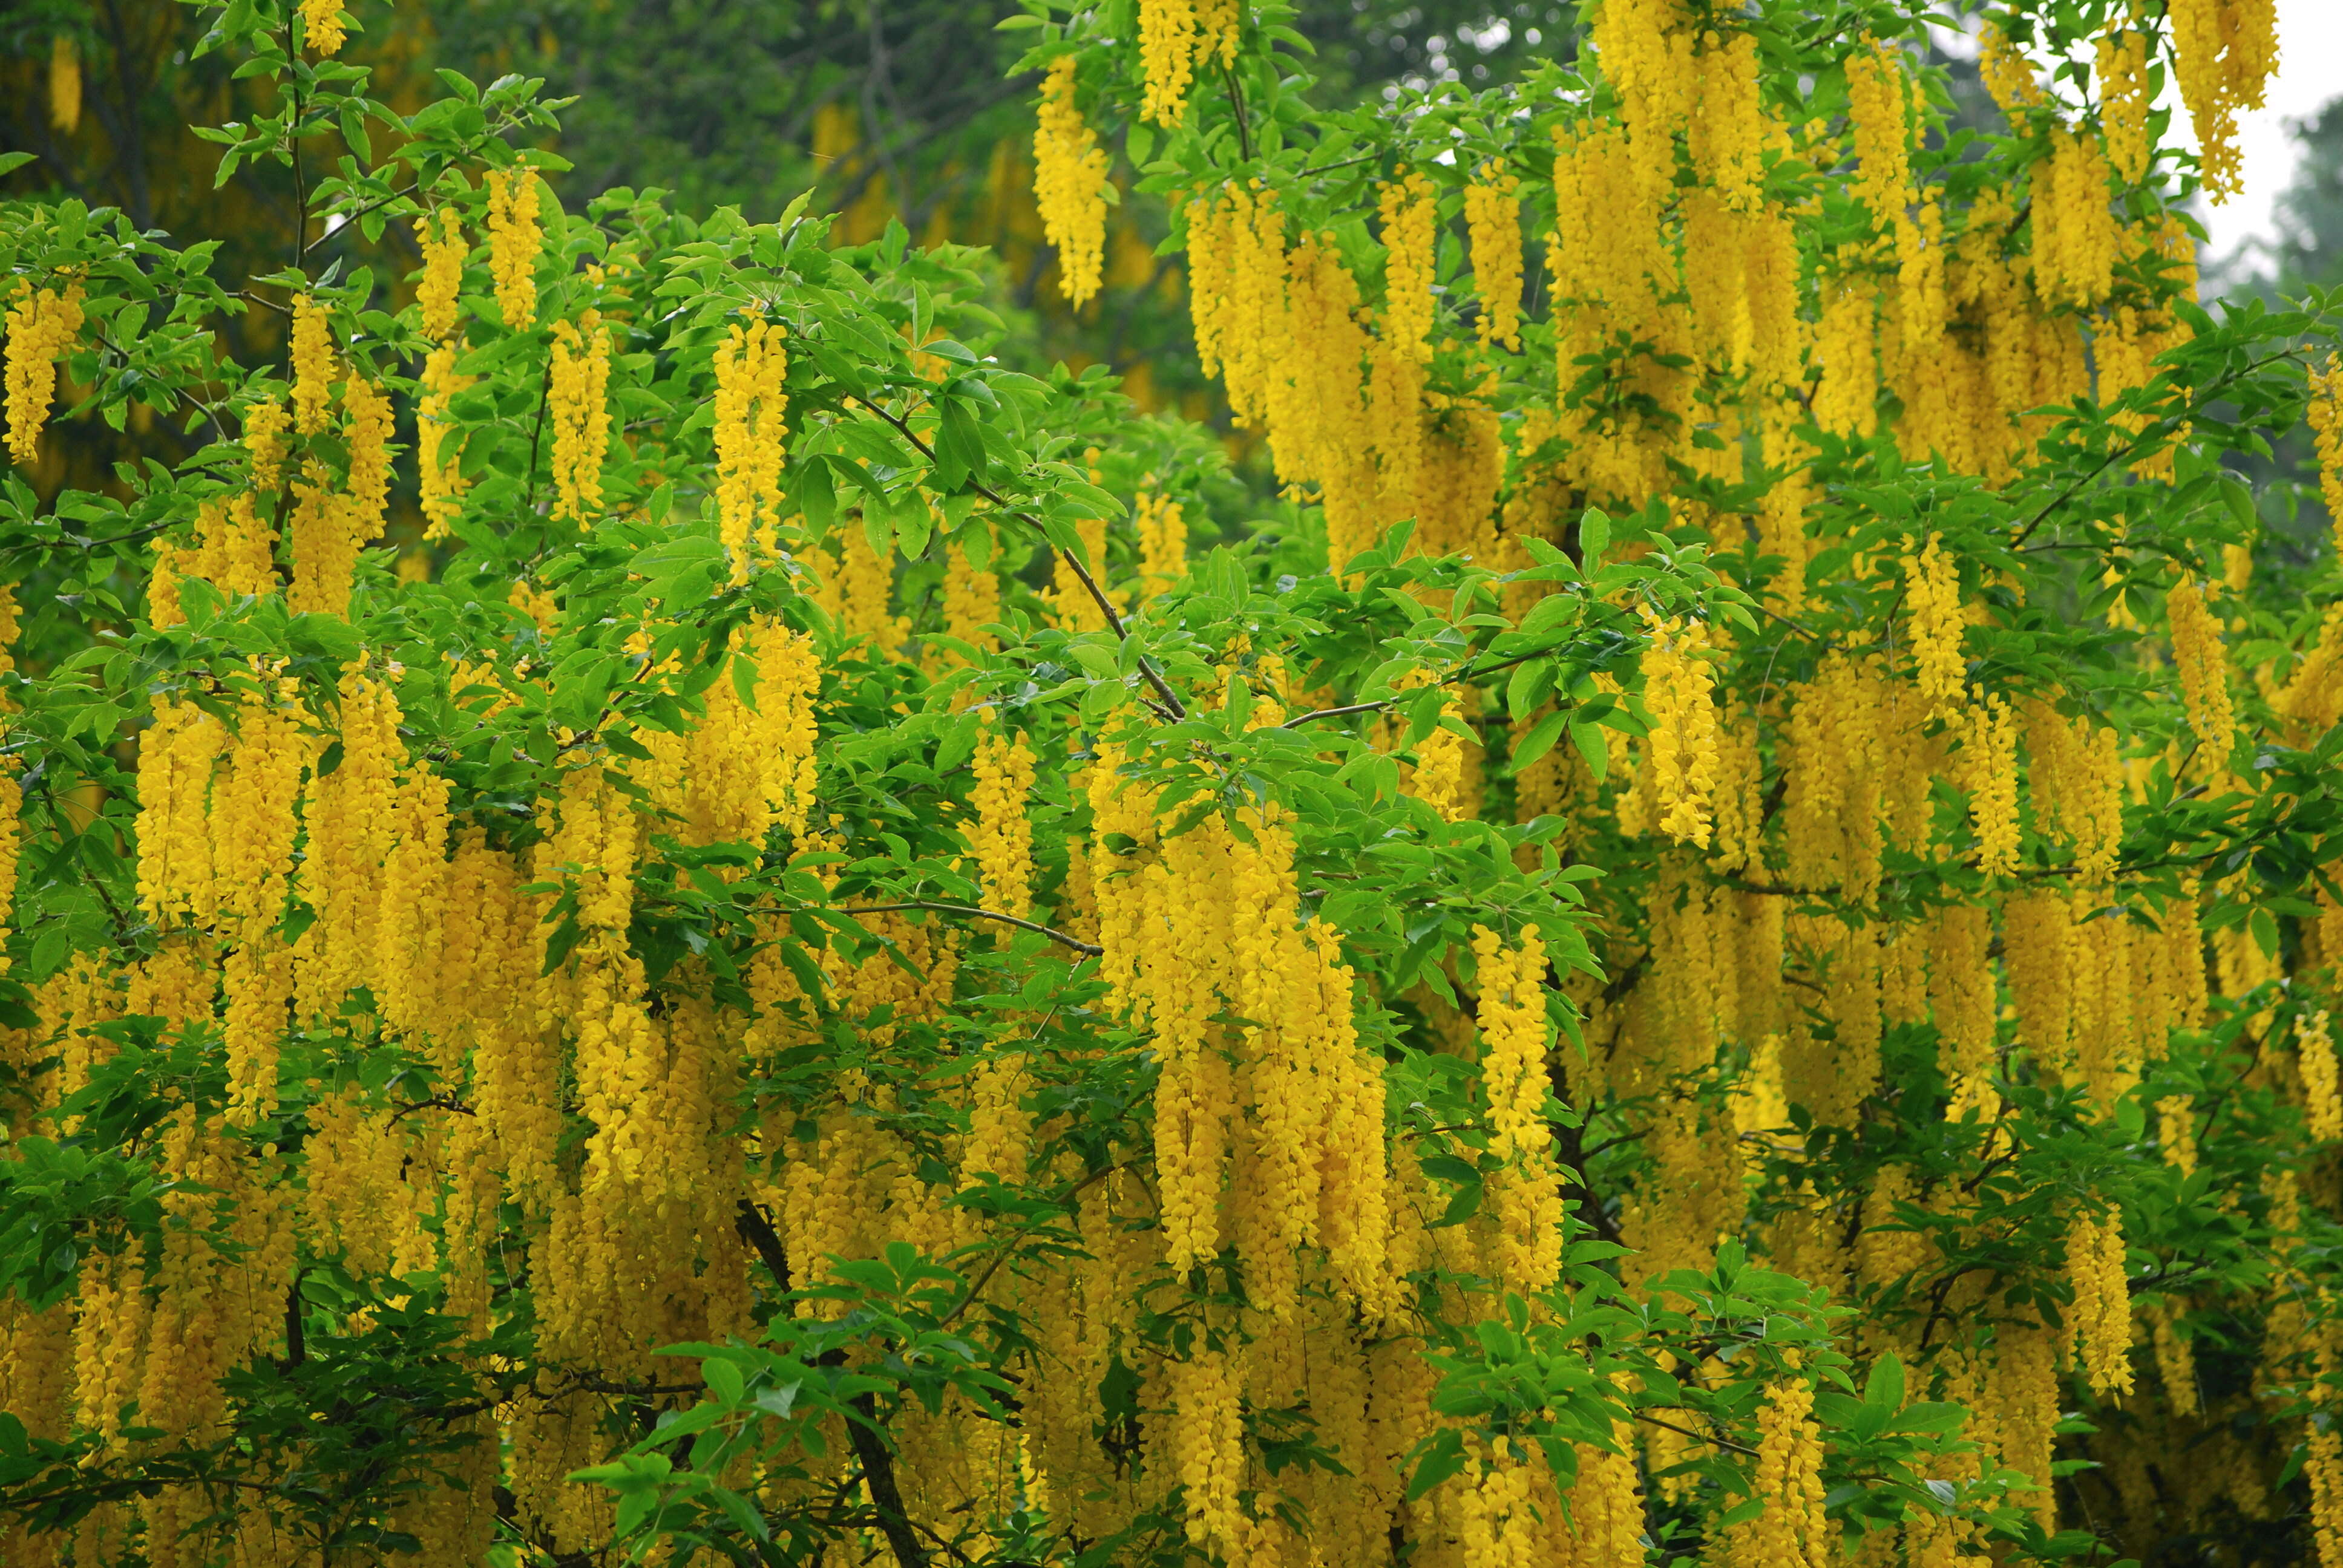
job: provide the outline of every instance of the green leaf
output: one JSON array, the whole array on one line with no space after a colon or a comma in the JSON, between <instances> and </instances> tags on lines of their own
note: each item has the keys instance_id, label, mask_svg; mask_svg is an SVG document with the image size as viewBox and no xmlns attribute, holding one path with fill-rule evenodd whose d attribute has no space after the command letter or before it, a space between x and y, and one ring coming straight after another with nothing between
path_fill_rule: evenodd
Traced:
<instances>
[{"instance_id":1,"label":"green leaf","mask_svg":"<svg viewBox=\"0 0 2343 1568\"><path fill-rule=\"evenodd\" d=\"M1610 522L1605 513L1597 508L1589 508L1583 516L1579 528L1580 559L1582 569L1591 574L1598 566L1611 538Z\"/></svg>"},{"instance_id":2,"label":"green leaf","mask_svg":"<svg viewBox=\"0 0 2343 1568\"><path fill-rule=\"evenodd\" d=\"M1892 1411L1901 1408L1905 1395L1906 1384L1905 1371L1899 1359L1891 1352L1881 1355L1872 1367L1865 1382L1864 1399L1867 1404L1885 1407Z\"/></svg>"},{"instance_id":3,"label":"green leaf","mask_svg":"<svg viewBox=\"0 0 2343 1568\"><path fill-rule=\"evenodd\" d=\"M827 533L832 525L836 510L836 498L828 458L816 454L795 464L792 477L792 498L811 529L818 533Z\"/></svg>"},{"instance_id":4,"label":"green leaf","mask_svg":"<svg viewBox=\"0 0 2343 1568\"><path fill-rule=\"evenodd\" d=\"M1513 773L1517 776L1542 759L1554 746L1569 722L1568 710L1557 709L1544 717L1513 749L1510 763Z\"/></svg>"},{"instance_id":5,"label":"green leaf","mask_svg":"<svg viewBox=\"0 0 2343 1568\"><path fill-rule=\"evenodd\" d=\"M1468 1462L1460 1431L1451 1427L1437 1432L1420 1451L1407 1487L1407 1499L1412 1502L1420 1499L1438 1485L1463 1472Z\"/></svg>"},{"instance_id":6,"label":"green leaf","mask_svg":"<svg viewBox=\"0 0 2343 1568\"><path fill-rule=\"evenodd\" d=\"M1596 781L1603 781L1607 776L1607 744L1602 725L1595 723L1574 723L1569 726L1571 741L1587 765Z\"/></svg>"},{"instance_id":7,"label":"green leaf","mask_svg":"<svg viewBox=\"0 0 2343 1568\"><path fill-rule=\"evenodd\" d=\"M737 1406L743 1401L744 1381L740 1367L731 1360L721 1357L711 1357L702 1362L702 1377L713 1393L728 1406Z\"/></svg>"},{"instance_id":8,"label":"green leaf","mask_svg":"<svg viewBox=\"0 0 2343 1568\"><path fill-rule=\"evenodd\" d=\"M936 442L936 487L946 495L960 491L972 476L980 477L985 466L985 454L981 432L966 401L956 397L941 399Z\"/></svg>"}]
</instances>

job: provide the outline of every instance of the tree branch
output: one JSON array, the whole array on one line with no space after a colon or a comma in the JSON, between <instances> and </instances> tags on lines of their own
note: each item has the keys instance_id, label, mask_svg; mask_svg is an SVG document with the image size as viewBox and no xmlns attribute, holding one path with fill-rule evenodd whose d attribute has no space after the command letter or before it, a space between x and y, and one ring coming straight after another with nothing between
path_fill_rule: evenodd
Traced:
<instances>
[{"instance_id":1,"label":"tree branch","mask_svg":"<svg viewBox=\"0 0 2343 1568\"><path fill-rule=\"evenodd\" d=\"M866 1392L852 1397L848 1402L860 1418L847 1421L848 1433L862 1472L880 1524L900 1568L928 1568L928 1557L910 1523L895 1480L891 1452L877 1423L875 1393Z\"/></svg>"},{"instance_id":2,"label":"tree branch","mask_svg":"<svg viewBox=\"0 0 2343 1568\"><path fill-rule=\"evenodd\" d=\"M910 910L930 910L993 920L1044 936L1055 942L1091 957L1102 956L1103 949L1031 920L975 907L932 901L911 900L876 906L839 907L831 912L849 914L870 914Z\"/></svg>"},{"instance_id":3,"label":"tree branch","mask_svg":"<svg viewBox=\"0 0 2343 1568\"><path fill-rule=\"evenodd\" d=\"M1129 634L1118 610L1088 569L1072 553L1051 547L1052 550L1071 567L1119 639L1127 640ZM1157 694L1170 719L1179 720L1187 718L1185 707L1143 654L1138 662L1141 672ZM907 420L859 396L855 399L890 425L932 466L936 460L932 449L911 430ZM967 485L1000 510L1042 533L1039 520L1021 511L971 473Z\"/></svg>"},{"instance_id":4,"label":"tree branch","mask_svg":"<svg viewBox=\"0 0 2343 1568\"><path fill-rule=\"evenodd\" d=\"M785 1293L791 1289L791 1277L784 1248L768 1216L759 1205L744 1196L738 1201L735 1218L736 1231L758 1255L774 1279L778 1290Z\"/></svg>"}]
</instances>

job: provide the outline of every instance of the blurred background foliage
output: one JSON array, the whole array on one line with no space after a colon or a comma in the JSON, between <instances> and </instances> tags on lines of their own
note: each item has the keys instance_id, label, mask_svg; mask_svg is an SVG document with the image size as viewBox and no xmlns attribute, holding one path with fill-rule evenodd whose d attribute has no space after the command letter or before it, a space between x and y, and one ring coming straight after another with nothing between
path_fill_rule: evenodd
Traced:
<instances>
[{"instance_id":1,"label":"blurred background foliage","mask_svg":"<svg viewBox=\"0 0 2343 1568\"><path fill-rule=\"evenodd\" d=\"M1076 319L1064 307L1031 199L1031 80L1006 74L1015 40L994 30L1005 7L943 0L362 0L350 7L363 27L349 56L375 67L387 103L407 111L442 65L484 82L509 73L545 78L550 95L573 98L557 149L574 167L554 182L568 206L616 187L669 190L690 213L737 205L752 221L770 218L809 185L836 214L840 243L872 241L897 217L920 244L962 241L997 251L999 306L1035 359L1106 365L1140 405L1210 417L1213 404L1190 355L1177 266L1153 254L1167 228L1160 207L1134 199L1117 211L1104 294ZM184 127L242 118L254 89L198 52L202 24L175 0L11 0L0 9L0 149L33 152L36 160L0 185L16 194L57 190L127 211L143 227L235 235L245 254L221 254L222 276L248 276L272 248L289 248L292 204L285 171L243 167L216 191L216 150ZM1574 5L1553 0L1303 0L1299 24L1338 99L1364 103L1454 84L1484 88L1575 46ZM387 278L400 278L417 261L411 235L393 234L377 263ZM265 336L275 324L247 317L246 332Z\"/></svg>"}]
</instances>

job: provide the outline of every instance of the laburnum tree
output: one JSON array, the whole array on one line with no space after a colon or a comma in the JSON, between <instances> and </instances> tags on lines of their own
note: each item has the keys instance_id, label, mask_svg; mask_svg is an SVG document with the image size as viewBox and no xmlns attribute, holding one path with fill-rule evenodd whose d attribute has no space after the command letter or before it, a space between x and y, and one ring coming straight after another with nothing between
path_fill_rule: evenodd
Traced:
<instances>
[{"instance_id":1,"label":"laburnum tree","mask_svg":"<svg viewBox=\"0 0 2343 1568\"><path fill-rule=\"evenodd\" d=\"M0 975L0 1547L9 1563L161 1568L649 1562L1796 1566L2137 1560L2343 1563L2336 985L2343 954L2343 592L2335 549L2235 467L2307 422L2341 485L2334 308L2200 310L2186 199L2236 187L2236 114L2257 102L2278 48L2269 0L2024 0L1967 19L2001 121L1956 128L1936 53L1955 20L1892 1L1601 0L1584 54L1479 95L1454 85L1361 111L1315 107L1306 41L1274 4L1031 5L1038 207L1074 305L1098 289L1115 170L1169 204L1201 360L1278 480L1236 542L1192 548L1188 517L1227 461L1213 431L1137 411L1108 375L1007 363L976 252L725 209L699 219L628 189L564 211L537 83L463 79L411 112L373 99L333 0L200 2L201 42L270 106L202 134L297 193L283 266L226 277L219 246L65 198L5 204L5 975ZM185 433L189 456L35 488L51 424L141 417ZM397 226L422 261L407 279L360 263ZM421 549L377 543L394 504L427 519Z\"/></svg>"}]
</instances>

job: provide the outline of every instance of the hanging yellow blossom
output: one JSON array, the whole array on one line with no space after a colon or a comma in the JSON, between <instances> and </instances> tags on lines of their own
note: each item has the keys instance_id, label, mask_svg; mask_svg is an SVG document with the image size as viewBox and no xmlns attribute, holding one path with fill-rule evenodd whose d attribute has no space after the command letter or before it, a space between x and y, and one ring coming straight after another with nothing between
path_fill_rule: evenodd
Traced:
<instances>
[{"instance_id":1,"label":"hanging yellow blossom","mask_svg":"<svg viewBox=\"0 0 2343 1568\"><path fill-rule=\"evenodd\" d=\"M1042 85L1035 144L1035 195L1047 240L1058 252L1061 292L1073 307L1080 308L1099 292L1103 258L1108 158L1076 103L1077 56L1068 53L1052 63Z\"/></svg>"},{"instance_id":2,"label":"hanging yellow blossom","mask_svg":"<svg viewBox=\"0 0 2343 1568\"><path fill-rule=\"evenodd\" d=\"M2157 1141L2162 1160L2186 1177L2194 1173L2198 1162L2195 1133L2195 1111L2193 1096L2181 1095L2163 1097L2155 1103L2157 1115Z\"/></svg>"},{"instance_id":3,"label":"hanging yellow blossom","mask_svg":"<svg viewBox=\"0 0 2343 1568\"><path fill-rule=\"evenodd\" d=\"M249 456L254 490L265 493L277 490L283 480L283 467L287 449L285 436L288 427L288 416L283 405L273 398L256 400L246 408L243 420L243 443Z\"/></svg>"},{"instance_id":4,"label":"hanging yellow blossom","mask_svg":"<svg viewBox=\"0 0 2343 1568\"><path fill-rule=\"evenodd\" d=\"M391 474L388 443L394 419L389 397L378 387L353 375L347 384L345 394L348 457L348 490L353 515L351 520L361 540L369 540L380 535L386 521Z\"/></svg>"},{"instance_id":5,"label":"hanging yellow blossom","mask_svg":"<svg viewBox=\"0 0 2343 1568\"><path fill-rule=\"evenodd\" d=\"M2013 117L2020 110L2039 105L2043 96L2031 63L2005 29L1990 21L1979 32L1979 71L1982 81L1997 106Z\"/></svg>"},{"instance_id":6,"label":"hanging yellow blossom","mask_svg":"<svg viewBox=\"0 0 2343 1568\"><path fill-rule=\"evenodd\" d=\"M1465 739L1449 726L1461 722L1462 708L1457 699L1451 695L1441 703L1440 721L1414 745L1414 764L1403 776L1403 789L1409 796L1425 801L1446 820L1456 821L1474 814L1465 796L1466 778ZM1413 684L1415 689L1430 683L1430 675L1419 673Z\"/></svg>"},{"instance_id":7,"label":"hanging yellow blossom","mask_svg":"<svg viewBox=\"0 0 2343 1568\"><path fill-rule=\"evenodd\" d=\"M2014 711L2005 698L1994 693L1966 716L1963 746L1967 763L1966 787L1970 796L1970 813L1979 841L1979 867L1987 876L2009 876L2017 869L2020 840L2016 751L2017 725Z\"/></svg>"},{"instance_id":8,"label":"hanging yellow blossom","mask_svg":"<svg viewBox=\"0 0 2343 1568\"><path fill-rule=\"evenodd\" d=\"M1400 356L1418 362L1430 359L1434 299L1435 200L1432 185L1421 173L1413 173L1383 187L1379 200L1382 236L1385 251L1385 301L1382 338Z\"/></svg>"},{"instance_id":9,"label":"hanging yellow blossom","mask_svg":"<svg viewBox=\"0 0 2343 1568\"><path fill-rule=\"evenodd\" d=\"M2100 1219L2078 1212L2068 1226L2066 1254L2066 1276L2074 1293L2075 1328L2090 1385L2098 1392L2127 1393L2135 1378L2128 1360L2132 1339L2132 1312L2126 1274L2125 1250L2118 1214L2110 1213Z\"/></svg>"},{"instance_id":10,"label":"hanging yellow blossom","mask_svg":"<svg viewBox=\"0 0 2343 1568\"><path fill-rule=\"evenodd\" d=\"M488 171L486 180L488 197L487 222L496 296L504 324L510 332L526 332L534 327L537 299L536 269L543 242L534 175L525 167Z\"/></svg>"},{"instance_id":11,"label":"hanging yellow blossom","mask_svg":"<svg viewBox=\"0 0 2343 1568\"><path fill-rule=\"evenodd\" d=\"M457 327L462 270L469 250L463 237L459 215L452 206L438 209L436 226L428 218L417 224L417 236L424 261L417 295L424 334L443 345L451 344Z\"/></svg>"},{"instance_id":12,"label":"hanging yellow blossom","mask_svg":"<svg viewBox=\"0 0 2343 1568\"><path fill-rule=\"evenodd\" d=\"M1144 79L1141 117L1166 127L1177 125L1183 117L1197 45L1198 19L1194 0L1140 0L1138 16L1141 64Z\"/></svg>"},{"instance_id":13,"label":"hanging yellow blossom","mask_svg":"<svg viewBox=\"0 0 2343 1568\"><path fill-rule=\"evenodd\" d=\"M1494 931L1476 925L1473 933L1480 990L1478 1019L1482 1038L1481 1077L1490 1109L1491 1148L1502 1159L1544 1148L1548 1141L1542 1112L1550 1091L1545 1068L1547 1033L1544 984L1547 959L1534 926L1523 930L1518 947L1508 949Z\"/></svg>"},{"instance_id":14,"label":"hanging yellow blossom","mask_svg":"<svg viewBox=\"0 0 2343 1568\"><path fill-rule=\"evenodd\" d=\"M597 310L588 309L576 326L566 321L555 323L547 395L547 414L552 435L551 470L557 491L557 515L582 521L592 521L601 508L601 475L608 450L609 422L607 389L611 338Z\"/></svg>"},{"instance_id":15,"label":"hanging yellow blossom","mask_svg":"<svg viewBox=\"0 0 2343 1568\"><path fill-rule=\"evenodd\" d=\"M2307 1436L2304 1470L2311 1493L2311 1524L2316 1560L2320 1568L2335 1568L2343 1563L2343 1435L2338 1435L2333 1415L2322 1413L2315 1417Z\"/></svg>"},{"instance_id":16,"label":"hanging yellow blossom","mask_svg":"<svg viewBox=\"0 0 2343 1568\"><path fill-rule=\"evenodd\" d=\"M1795 1376L1773 1383L1761 1413L1753 1498L1761 1507L1756 1516L1733 1527L1731 1561L1777 1568L1829 1568L1836 1560L1836 1532L1827 1522L1820 1474L1822 1452L1818 1429L1812 1418L1813 1393Z\"/></svg>"},{"instance_id":17,"label":"hanging yellow blossom","mask_svg":"<svg viewBox=\"0 0 2343 1568\"><path fill-rule=\"evenodd\" d=\"M988 709L974 756L975 788L972 799L976 818L967 832L979 866L985 908L1021 918L1028 912L1031 898L1032 832L1028 806L1034 778L1034 756L1022 735L1004 738Z\"/></svg>"},{"instance_id":18,"label":"hanging yellow blossom","mask_svg":"<svg viewBox=\"0 0 2343 1568\"><path fill-rule=\"evenodd\" d=\"M1856 188L1879 227L1888 230L1904 218L1911 196L1908 83L1903 54L1894 46L1866 40L1846 62L1850 115L1858 165Z\"/></svg>"},{"instance_id":19,"label":"hanging yellow blossom","mask_svg":"<svg viewBox=\"0 0 2343 1568\"><path fill-rule=\"evenodd\" d=\"M1966 662L1960 647L1967 627L1961 602L1957 564L1943 548L1940 535L1931 534L1907 574L1907 607L1911 643L1919 691L1933 718L1943 718L1952 710L1965 689Z\"/></svg>"},{"instance_id":20,"label":"hanging yellow blossom","mask_svg":"<svg viewBox=\"0 0 2343 1568\"><path fill-rule=\"evenodd\" d=\"M337 0L300 0L299 11L307 44L318 56L330 57L337 55L346 39L347 32Z\"/></svg>"},{"instance_id":21,"label":"hanging yellow blossom","mask_svg":"<svg viewBox=\"0 0 2343 1568\"><path fill-rule=\"evenodd\" d=\"M2052 156L2034 169L2035 274L2036 288L2047 303L2090 306L2110 294L2118 247L2117 229L2111 206L2108 164L2103 144L2097 136L2072 133L2061 126L2051 132Z\"/></svg>"},{"instance_id":22,"label":"hanging yellow blossom","mask_svg":"<svg viewBox=\"0 0 2343 1568\"><path fill-rule=\"evenodd\" d=\"M1187 531L1182 504L1157 490L1141 490L1134 499L1133 523L1140 538L1141 577L1148 595L1159 594L1184 577L1187 568Z\"/></svg>"},{"instance_id":23,"label":"hanging yellow blossom","mask_svg":"<svg viewBox=\"0 0 2343 1568\"><path fill-rule=\"evenodd\" d=\"M2228 686L2228 670L2219 625L2207 608L2196 578L2184 573L2167 597L2173 654L2179 673L2190 726L2217 765L2225 763L2235 735L2236 720Z\"/></svg>"},{"instance_id":24,"label":"hanging yellow blossom","mask_svg":"<svg viewBox=\"0 0 2343 1568\"><path fill-rule=\"evenodd\" d=\"M2311 1137L2323 1143L2343 1140L2343 1091L2338 1091L2338 1053L2329 1029L2328 1013L2321 1008L2302 1019L2298 1035L2298 1060Z\"/></svg>"},{"instance_id":25,"label":"hanging yellow blossom","mask_svg":"<svg viewBox=\"0 0 2343 1568\"><path fill-rule=\"evenodd\" d=\"M294 570L287 602L296 614L318 613L342 616L347 612L355 568L364 545L374 536L358 532L355 502L350 497L334 490L324 469L312 462L292 484L292 506L287 531Z\"/></svg>"},{"instance_id":26,"label":"hanging yellow blossom","mask_svg":"<svg viewBox=\"0 0 2343 1568\"><path fill-rule=\"evenodd\" d=\"M1000 622L1001 610L1000 579L990 568L978 568L970 560L966 549L956 545L948 550L944 588L944 634L982 650L992 641L982 628ZM945 654L947 662L959 663L958 654Z\"/></svg>"},{"instance_id":27,"label":"hanging yellow blossom","mask_svg":"<svg viewBox=\"0 0 2343 1568\"><path fill-rule=\"evenodd\" d=\"M291 398L295 428L304 436L322 433L327 427L331 385L336 376L336 355L326 309L306 292L294 300L291 352L293 377Z\"/></svg>"},{"instance_id":28,"label":"hanging yellow blossom","mask_svg":"<svg viewBox=\"0 0 2343 1568\"><path fill-rule=\"evenodd\" d=\"M783 495L781 477L786 450L786 327L752 311L746 320L731 323L712 360L716 388L714 405L720 535L733 563L735 580L746 579L751 545L759 519L778 519Z\"/></svg>"},{"instance_id":29,"label":"hanging yellow blossom","mask_svg":"<svg viewBox=\"0 0 2343 1568\"><path fill-rule=\"evenodd\" d=\"M2147 173L2150 151L2148 116L2152 106L2148 87L2149 35L2137 30L2117 29L2102 35L2096 43L2097 65L2101 94L2101 122L2110 163L2117 175L2127 182L2139 182Z\"/></svg>"},{"instance_id":30,"label":"hanging yellow blossom","mask_svg":"<svg viewBox=\"0 0 2343 1568\"><path fill-rule=\"evenodd\" d=\"M61 291L22 285L6 313L5 373L8 449L11 460L20 467L30 467L37 456L38 440L55 395L57 360L75 338L83 324L82 287L75 282Z\"/></svg>"},{"instance_id":31,"label":"hanging yellow blossom","mask_svg":"<svg viewBox=\"0 0 2343 1568\"><path fill-rule=\"evenodd\" d=\"M2333 536L2338 548L2343 548L2343 357L2330 351L2324 367L2311 372L2307 418L2312 429L2320 475L2321 493L2330 517Z\"/></svg>"},{"instance_id":32,"label":"hanging yellow blossom","mask_svg":"<svg viewBox=\"0 0 2343 1568\"><path fill-rule=\"evenodd\" d=\"M1487 171L1466 186L1464 210L1470 241L1471 259L1480 306L1474 327L1482 344L1500 343L1512 351L1520 349L1523 252L1516 177L1502 171Z\"/></svg>"},{"instance_id":33,"label":"hanging yellow blossom","mask_svg":"<svg viewBox=\"0 0 2343 1568\"><path fill-rule=\"evenodd\" d=\"M60 32L54 38L49 61L48 81L49 119L52 129L68 137L76 132L80 121L83 93L83 73L77 45L71 35Z\"/></svg>"},{"instance_id":34,"label":"hanging yellow blossom","mask_svg":"<svg viewBox=\"0 0 2343 1568\"><path fill-rule=\"evenodd\" d=\"M1646 606L1641 610L1653 639L1644 654L1644 705L1654 725L1648 742L1652 788L1660 811L1659 829L1674 840L1706 849L1711 836L1718 766L1720 723L1713 696L1714 670L1705 656L1710 633L1706 623L1674 618L1663 620Z\"/></svg>"},{"instance_id":35,"label":"hanging yellow blossom","mask_svg":"<svg viewBox=\"0 0 2343 1568\"><path fill-rule=\"evenodd\" d=\"M460 508L461 497L468 486L456 460L441 456L453 424L452 399L474 381L456 369L456 349L444 343L431 349L426 357L417 411L417 454L420 504L426 521L425 538L430 541L448 536L451 523Z\"/></svg>"},{"instance_id":36,"label":"hanging yellow blossom","mask_svg":"<svg viewBox=\"0 0 2343 1568\"><path fill-rule=\"evenodd\" d=\"M2237 111L2262 107L2266 85L2278 60L2275 0L2172 0L2167 11L2180 93L2197 132L2206 193L2214 204L2220 205L2242 187L2242 169L2237 140Z\"/></svg>"}]
</instances>

